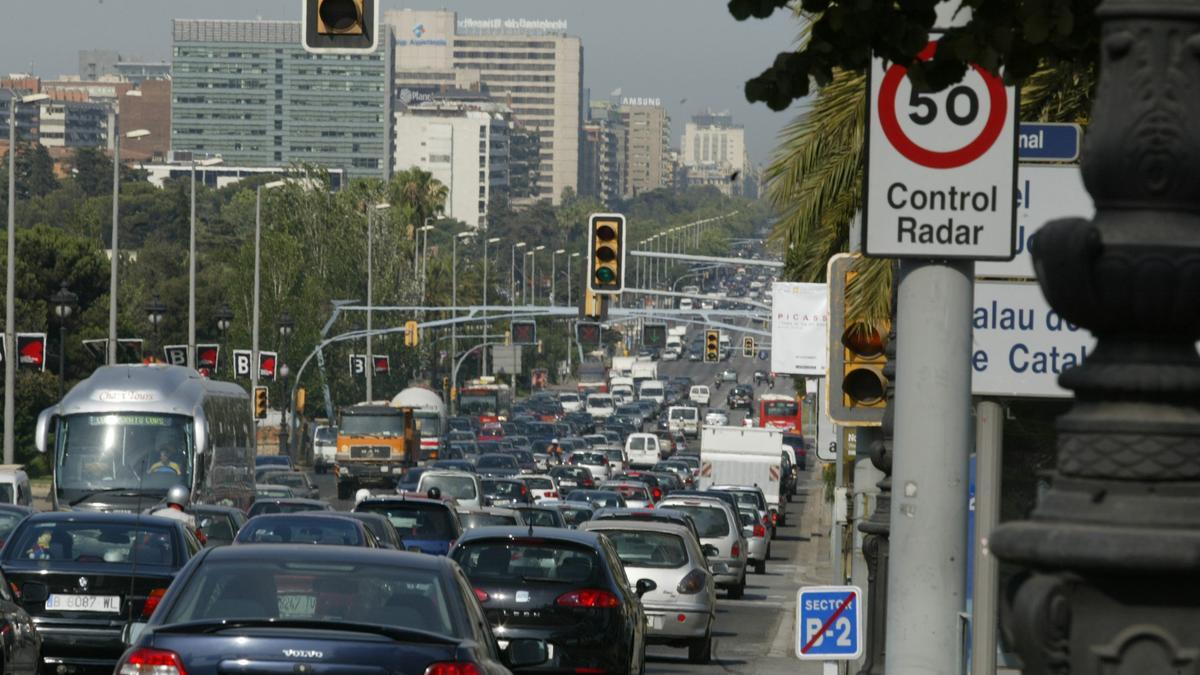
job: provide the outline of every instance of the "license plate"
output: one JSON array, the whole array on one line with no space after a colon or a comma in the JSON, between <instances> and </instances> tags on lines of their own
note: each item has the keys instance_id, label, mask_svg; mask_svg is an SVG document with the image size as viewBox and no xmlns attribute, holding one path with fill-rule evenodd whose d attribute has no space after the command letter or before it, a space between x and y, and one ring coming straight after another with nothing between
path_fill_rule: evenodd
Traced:
<instances>
[{"instance_id":1,"label":"license plate","mask_svg":"<svg viewBox=\"0 0 1200 675\"><path fill-rule=\"evenodd\" d=\"M550 642L546 642L547 652L547 663L552 663L554 658L555 650L555 645ZM509 644L508 640L497 639L497 644L501 651L506 650Z\"/></svg>"},{"instance_id":2,"label":"license plate","mask_svg":"<svg viewBox=\"0 0 1200 675\"><path fill-rule=\"evenodd\" d=\"M390 473L392 467L388 466L381 466L380 469L381 473Z\"/></svg>"},{"instance_id":3,"label":"license plate","mask_svg":"<svg viewBox=\"0 0 1200 675\"><path fill-rule=\"evenodd\" d=\"M51 594L47 598L45 605L46 610L59 611L70 611L116 613L121 613L121 600L119 596L74 595Z\"/></svg>"},{"instance_id":4,"label":"license plate","mask_svg":"<svg viewBox=\"0 0 1200 675\"><path fill-rule=\"evenodd\" d=\"M647 615L647 621L649 628L657 630L662 629L664 624L664 615Z\"/></svg>"}]
</instances>

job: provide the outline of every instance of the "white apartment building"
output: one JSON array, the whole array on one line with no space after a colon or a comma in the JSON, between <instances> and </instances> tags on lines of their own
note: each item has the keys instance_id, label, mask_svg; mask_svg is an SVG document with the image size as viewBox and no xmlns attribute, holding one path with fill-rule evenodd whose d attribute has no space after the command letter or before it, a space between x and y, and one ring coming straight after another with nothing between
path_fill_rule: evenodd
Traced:
<instances>
[{"instance_id":1,"label":"white apartment building","mask_svg":"<svg viewBox=\"0 0 1200 675\"><path fill-rule=\"evenodd\" d=\"M693 117L685 126L681 142L682 164L687 175L689 186L714 185L727 194L734 193L740 194L748 166L743 126L734 124L729 112L715 113L707 111ZM730 181L730 177L735 175L738 179Z\"/></svg>"}]
</instances>

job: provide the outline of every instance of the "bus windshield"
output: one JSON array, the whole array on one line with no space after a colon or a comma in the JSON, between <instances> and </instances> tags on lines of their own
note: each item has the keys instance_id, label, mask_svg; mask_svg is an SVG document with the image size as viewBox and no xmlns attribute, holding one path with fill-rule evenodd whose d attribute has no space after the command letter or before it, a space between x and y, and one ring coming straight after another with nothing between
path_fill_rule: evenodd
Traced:
<instances>
[{"instance_id":1,"label":"bus windshield","mask_svg":"<svg viewBox=\"0 0 1200 675\"><path fill-rule=\"evenodd\" d=\"M763 401L763 414L767 416L778 417L794 417L797 412L797 405L795 401L788 400L784 401Z\"/></svg>"},{"instance_id":2,"label":"bus windshield","mask_svg":"<svg viewBox=\"0 0 1200 675\"><path fill-rule=\"evenodd\" d=\"M460 395L459 404L459 410L461 414L479 416L477 415L490 414L494 415L499 412L497 402L498 394L485 392L478 393L464 393Z\"/></svg>"},{"instance_id":3,"label":"bus windshield","mask_svg":"<svg viewBox=\"0 0 1200 675\"><path fill-rule=\"evenodd\" d=\"M69 414L60 421L55 461L56 480L59 493L69 500L84 493L125 489L139 491L163 491L176 484L191 486L194 453L192 419L186 416L148 413Z\"/></svg>"}]
</instances>

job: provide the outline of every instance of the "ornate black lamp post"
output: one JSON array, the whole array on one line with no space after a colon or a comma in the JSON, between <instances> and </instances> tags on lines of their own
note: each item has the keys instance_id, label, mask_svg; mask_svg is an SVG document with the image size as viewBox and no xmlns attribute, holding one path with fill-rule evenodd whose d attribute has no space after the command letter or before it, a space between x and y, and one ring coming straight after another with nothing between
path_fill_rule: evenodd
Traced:
<instances>
[{"instance_id":1,"label":"ornate black lamp post","mask_svg":"<svg viewBox=\"0 0 1200 675\"><path fill-rule=\"evenodd\" d=\"M1200 131L1196 114L1200 104L1200 0L1105 0L1096 10L1102 21L1100 80L1082 159L1083 176L1097 208L1093 220L1056 220L1039 231L1031 249L1038 278L1048 302L1064 319L1092 330L1099 343L1081 366L1065 372L1058 381L1076 394L1073 408L1057 420L1057 461L1051 485L1028 520L1001 525L990 546L999 558L1029 568L1009 589L1005 629L1023 658L1025 673L1200 673L1200 404L1200 358L1194 345L1200 337Z\"/></svg>"},{"instance_id":2,"label":"ornate black lamp post","mask_svg":"<svg viewBox=\"0 0 1200 675\"><path fill-rule=\"evenodd\" d=\"M156 293L151 301L145 304L143 308L149 322L152 326L154 330L155 342L155 349L161 348L159 329L161 322L165 315L167 308L161 303L159 294Z\"/></svg>"},{"instance_id":3,"label":"ornate black lamp post","mask_svg":"<svg viewBox=\"0 0 1200 675\"><path fill-rule=\"evenodd\" d=\"M78 299L77 295L71 292L68 288L66 282L62 282L59 290L52 295L50 299L60 326L59 357L59 373L58 394L59 400L63 399L65 386L65 359L66 325L69 318L73 312Z\"/></svg>"},{"instance_id":4,"label":"ornate black lamp post","mask_svg":"<svg viewBox=\"0 0 1200 675\"><path fill-rule=\"evenodd\" d=\"M226 352L226 337L231 325L234 315L227 303L223 303L221 307L215 312L214 317L218 329L221 335L221 351ZM213 378L217 378L219 367L214 370ZM226 353L225 360L229 360L230 354ZM218 367L220 362L220 357L218 357Z\"/></svg>"},{"instance_id":5,"label":"ornate black lamp post","mask_svg":"<svg viewBox=\"0 0 1200 675\"><path fill-rule=\"evenodd\" d=\"M279 374L282 384L283 400L281 419L280 439L284 446L283 451L290 455L290 446L287 420L291 405L289 391L288 380L290 372L287 363L286 355L290 336L294 328L294 322L289 313L285 311L279 317L277 324L281 340L281 347L279 357ZM374 367L372 362L368 367Z\"/></svg>"}]
</instances>

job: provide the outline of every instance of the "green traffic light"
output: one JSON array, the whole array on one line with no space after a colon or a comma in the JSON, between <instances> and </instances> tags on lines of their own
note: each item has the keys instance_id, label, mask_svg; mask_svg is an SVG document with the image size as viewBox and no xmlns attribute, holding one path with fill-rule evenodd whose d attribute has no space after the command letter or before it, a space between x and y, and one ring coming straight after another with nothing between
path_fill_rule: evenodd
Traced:
<instances>
[{"instance_id":1,"label":"green traffic light","mask_svg":"<svg viewBox=\"0 0 1200 675\"><path fill-rule=\"evenodd\" d=\"M596 270L595 276L598 281L605 284L610 284L616 281L616 274L611 268L603 267Z\"/></svg>"}]
</instances>

